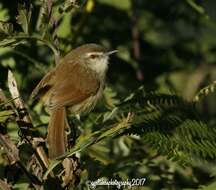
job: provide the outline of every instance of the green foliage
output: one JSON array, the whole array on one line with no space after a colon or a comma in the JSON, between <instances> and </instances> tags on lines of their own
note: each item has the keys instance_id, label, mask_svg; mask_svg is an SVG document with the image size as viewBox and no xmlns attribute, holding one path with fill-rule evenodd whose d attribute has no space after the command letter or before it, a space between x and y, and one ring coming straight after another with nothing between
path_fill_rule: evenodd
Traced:
<instances>
[{"instance_id":1,"label":"green foliage","mask_svg":"<svg viewBox=\"0 0 216 190\"><path fill-rule=\"evenodd\" d=\"M0 111L0 122L2 123L6 122L7 119L15 113L11 110L3 110L5 111Z\"/></svg>"},{"instance_id":2,"label":"green foliage","mask_svg":"<svg viewBox=\"0 0 216 190\"><path fill-rule=\"evenodd\" d=\"M25 34L29 34L30 25L31 17L31 9L30 7L28 11L27 8L22 5L18 5L18 14L16 18L17 19L17 23L22 27L22 29Z\"/></svg>"},{"instance_id":3,"label":"green foliage","mask_svg":"<svg viewBox=\"0 0 216 190\"><path fill-rule=\"evenodd\" d=\"M216 56L215 52L216 42L215 37L216 25L213 11L216 5L213 1L205 2L189 0L181 1L164 0L151 2L146 0L141 1L125 0L118 1L96 0L79 1L67 0L37 0L32 2L26 1L18 1L12 5L7 2L0 2L0 88L4 90L4 94L0 94L0 178L8 185L15 189L34 189L41 187L45 189L68 189L75 185L77 189L90 189L86 183L89 180L94 181L98 179L126 181L135 178L147 178L142 189L214 189L216 171L215 162L216 154L215 83L216 69L215 64ZM77 119L72 114L68 117L72 132L69 135L69 149L66 154L51 162L47 168L37 161L41 148L47 153L46 138L46 129L49 118L48 110L39 101L35 105L28 99L33 88L43 75L69 51L78 45L89 42L99 43L111 49L118 49L119 53L110 60L111 64L107 76L107 84L103 98L92 112ZM20 96L27 107L20 109L16 104L17 97L12 97L8 91L7 76L9 66L17 80ZM73 161L73 166L68 165L68 159ZM27 118L28 113L33 120ZM74 181L79 181L76 185Z\"/></svg>"}]
</instances>

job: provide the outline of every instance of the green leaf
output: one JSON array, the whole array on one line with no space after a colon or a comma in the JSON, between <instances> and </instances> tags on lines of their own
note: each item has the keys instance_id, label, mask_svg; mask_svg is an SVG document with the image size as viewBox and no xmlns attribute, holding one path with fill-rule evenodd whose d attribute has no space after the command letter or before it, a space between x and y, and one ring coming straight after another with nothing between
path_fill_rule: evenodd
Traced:
<instances>
[{"instance_id":1,"label":"green leaf","mask_svg":"<svg viewBox=\"0 0 216 190\"><path fill-rule=\"evenodd\" d=\"M5 38L4 37L8 36L9 34L10 36L13 31L13 27L12 23L0 21L0 38L1 40Z\"/></svg>"},{"instance_id":2,"label":"green leaf","mask_svg":"<svg viewBox=\"0 0 216 190\"><path fill-rule=\"evenodd\" d=\"M111 112L107 112L103 114L103 122L105 122L109 120L111 120L117 115L118 111L119 111L117 107L115 107Z\"/></svg>"},{"instance_id":3,"label":"green leaf","mask_svg":"<svg viewBox=\"0 0 216 190\"><path fill-rule=\"evenodd\" d=\"M62 16L62 21L58 27L57 29L57 33L59 37L64 38L65 38L71 34L71 27L67 27L70 26L71 21L72 17L72 16L70 12L69 13L65 13L63 17Z\"/></svg>"},{"instance_id":4,"label":"green leaf","mask_svg":"<svg viewBox=\"0 0 216 190\"><path fill-rule=\"evenodd\" d=\"M5 22L9 20L9 18L8 9L2 7L4 6L0 3L0 19L1 21L5 21Z\"/></svg>"},{"instance_id":5,"label":"green leaf","mask_svg":"<svg viewBox=\"0 0 216 190\"><path fill-rule=\"evenodd\" d=\"M199 13L201 14L205 14L205 9L201 6L197 4L196 4L194 0L186 0L187 3L195 10Z\"/></svg>"},{"instance_id":6,"label":"green leaf","mask_svg":"<svg viewBox=\"0 0 216 190\"><path fill-rule=\"evenodd\" d=\"M18 8L18 16L16 17L17 21L17 23L21 25L22 28L24 33L27 34L29 34L30 24L32 11L31 10L31 5L29 9L29 10L24 6L20 4Z\"/></svg>"},{"instance_id":7,"label":"green leaf","mask_svg":"<svg viewBox=\"0 0 216 190\"><path fill-rule=\"evenodd\" d=\"M45 36L47 32L50 25L50 20L52 12L52 1L43 0L41 5L39 15L37 21L37 25L36 27L38 31L42 33L42 36Z\"/></svg>"},{"instance_id":8,"label":"green leaf","mask_svg":"<svg viewBox=\"0 0 216 190\"><path fill-rule=\"evenodd\" d=\"M86 135L84 134L81 135L77 140L76 144L69 152L59 158L63 159L62 158L70 156L92 145L93 144L97 144L95 143L99 142L104 139L109 137L113 137L121 133L130 126L129 119L127 118L123 118L121 121L116 124L111 125L108 129L102 129Z\"/></svg>"},{"instance_id":9,"label":"green leaf","mask_svg":"<svg viewBox=\"0 0 216 190\"><path fill-rule=\"evenodd\" d=\"M94 158L94 159L99 161L105 165L107 165L114 161L109 157L109 153L110 149L105 145L106 142L105 141L101 141L100 143L95 144L88 148L87 153L90 157Z\"/></svg>"},{"instance_id":10,"label":"green leaf","mask_svg":"<svg viewBox=\"0 0 216 190\"><path fill-rule=\"evenodd\" d=\"M14 112L13 110L3 110L5 111L0 111L0 122L4 122L15 113Z\"/></svg>"},{"instance_id":11,"label":"green leaf","mask_svg":"<svg viewBox=\"0 0 216 190\"><path fill-rule=\"evenodd\" d=\"M113 0L97 0L101 3L103 3L114 7L118 9L127 10L129 10L131 6L131 1L129 0L117 0L119 1Z\"/></svg>"},{"instance_id":12,"label":"green leaf","mask_svg":"<svg viewBox=\"0 0 216 190\"><path fill-rule=\"evenodd\" d=\"M20 189L24 190L28 190L29 188L29 183L17 183L13 185L13 189L16 190L22 190Z\"/></svg>"},{"instance_id":13,"label":"green leaf","mask_svg":"<svg viewBox=\"0 0 216 190\"><path fill-rule=\"evenodd\" d=\"M85 134L82 135L78 138L76 143L74 147L68 152L62 156L61 156L52 162L45 174L44 177L46 177L57 165L61 163L61 160L67 157L69 157L75 154L76 153L81 151L89 147L90 146L99 142L106 138L113 137L120 134L121 133L130 126L129 121L130 123L130 119L128 116L127 118L123 118L120 122L111 126L110 127L109 129L96 131L96 132L85 135Z\"/></svg>"},{"instance_id":14,"label":"green leaf","mask_svg":"<svg viewBox=\"0 0 216 190\"><path fill-rule=\"evenodd\" d=\"M18 44L20 43L16 41L18 40L11 38L6 38L1 41L0 42L0 47L1 47L13 46Z\"/></svg>"}]
</instances>

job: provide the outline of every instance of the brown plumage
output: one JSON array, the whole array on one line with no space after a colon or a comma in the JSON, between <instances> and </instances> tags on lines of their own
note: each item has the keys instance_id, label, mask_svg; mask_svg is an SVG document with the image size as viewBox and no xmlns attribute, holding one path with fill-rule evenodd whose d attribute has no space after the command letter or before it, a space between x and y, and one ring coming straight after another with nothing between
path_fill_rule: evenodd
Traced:
<instances>
[{"instance_id":1,"label":"brown plumage","mask_svg":"<svg viewBox=\"0 0 216 190\"><path fill-rule=\"evenodd\" d=\"M48 142L49 158L55 158L61 155L65 152L65 141L66 139L64 130L67 126L66 111L66 107L70 107L70 110L75 114L79 114L85 111L91 110L95 105L97 101L100 97L103 91L104 81L107 65L99 65L102 64L107 64L108 59L104 60L100 57L101 60L92 60L96 58L88 53L105 53L105 49L99 45L93 44L88 44L79 47L67 54L55 68L48 72L38 84L33 91L31 97L34 98L42 98L50 110L50 119L48 127L48 134L47 138ZM100 69L97 69L96 64L98 64Z\"/></svg>"}]
</instances>

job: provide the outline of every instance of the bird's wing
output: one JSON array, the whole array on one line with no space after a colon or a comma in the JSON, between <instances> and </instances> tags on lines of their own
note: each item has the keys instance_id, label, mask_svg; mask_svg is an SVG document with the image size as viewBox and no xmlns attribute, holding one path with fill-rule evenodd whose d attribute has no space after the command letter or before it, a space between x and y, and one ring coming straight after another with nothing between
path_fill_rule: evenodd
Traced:
<instances>
[{"instance_id":1,"label":"bird's wing","mask_svg":"<svg viewBox=\"0 0 216 190\"><path fill-rule=\"evenodd\" d=\"M49 90L53 85L55 78L55 71L54 69L50 71L42 78L42 79L34 89L32 92L30 97L33 99L35 99L43 97Z\"/></svg>"},{"instance_id":2,"label":"bird's wing","mask_svg":"<svg viewBox=\"0 0 216 190\"><path fill-rule=\"evenodd\" d=\"M47 94L49 94L50 90L55 83L56 79L56 71L61 71L58 74L58 79L60 80L64 80L64 74L61 73L63 70L67 70L72 68L75 63L76 62L71 62L72 59L73 61L73 57L71 57L71 53L70 53L66 55L59 64L45 75L37 85L32 92L30 97L33 99L36 99L44 97L46 94L46 98L48 97Z\"/></svg>"},{"instance_id":3,"label":"bird's wing","mask_svg":"<svg viewBox=\"0 0 216 190\"><path fill-rule=\"evenodd\" d=\"M51 88L50 97L48 104L51 108L55 108L61 106L69 106L77 104L89 97L96 94L100 86L100 83L95 73L85 66L83 62L82 66L79 65L81 64L73 64L73 65L69 63L67 64L63 63L62 66L57 67L56 72L55 71L56 78L54 86Z\"/></svg>"}]
</instances>

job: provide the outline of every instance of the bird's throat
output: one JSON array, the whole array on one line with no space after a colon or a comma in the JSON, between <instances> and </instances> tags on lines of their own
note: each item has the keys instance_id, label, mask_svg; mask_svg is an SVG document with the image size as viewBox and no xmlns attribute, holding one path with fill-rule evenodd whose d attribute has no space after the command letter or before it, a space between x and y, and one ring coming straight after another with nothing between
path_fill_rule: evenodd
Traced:
<instances>
[{"instance_id":1,"label":"bird's throat","mask_svg":"<svg viewBox=\"0 0 216 190\"><path fill-rule=\"evenodd\" d=\"M99 80L104 80L106 72L108 68L108 57L104 57L104 58L99 60L95 60L94 64L90 64L89 66L91 69L92 70L99 76Z\"/></svg>"}]
</instances>

